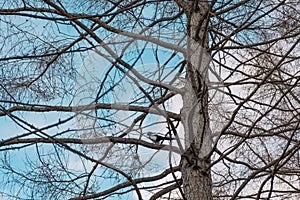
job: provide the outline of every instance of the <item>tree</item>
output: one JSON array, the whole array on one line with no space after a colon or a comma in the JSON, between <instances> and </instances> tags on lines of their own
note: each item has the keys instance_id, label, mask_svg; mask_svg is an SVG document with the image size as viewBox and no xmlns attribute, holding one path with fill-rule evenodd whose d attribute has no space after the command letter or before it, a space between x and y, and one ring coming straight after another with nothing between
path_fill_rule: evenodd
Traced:
<instances>
[{"instance_id":1,"label":"tree","mask_svg":"<svg viewBox=\"0 0 300 200\"><path fill-rule=\"evenodd\" d=\"M77 1L47 0L39 1L1 1L0 20L1 33L0 84L0 121L4 135L0 144L1 155L0 168L2 175L1 193L4 197L14 199L107 199L112 198L167 199L299 199L299 179L300 118L299 111L300 99L299 40L300 30L298 2L293 0L254 0L191 1L177 0L149 1L97 0ZM154 143L148 136L154 133L172 139Z\"/></svg>"}]
</instances>

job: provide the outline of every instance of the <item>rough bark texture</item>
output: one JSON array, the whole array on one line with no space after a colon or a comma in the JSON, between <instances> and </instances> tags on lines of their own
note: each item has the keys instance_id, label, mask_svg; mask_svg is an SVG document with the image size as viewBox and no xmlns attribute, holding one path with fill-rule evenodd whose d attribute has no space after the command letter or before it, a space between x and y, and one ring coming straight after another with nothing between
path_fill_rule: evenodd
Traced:
<instances>
[{"instance_id":1,"label":"rough bark texture","mask_svg":"<svg viewBox=\"0 0 300 200\"><path fill-rule=\"evenodd\" d=\"M210 169L208 169L210 162L209 156L212 145L209 127L208 107L207 106L208 100L207 81L208 77L207 72L209 60L209 56L205 49L207 46L207 23L209 6L207 2L202 2L192 1L189 7L189 12L187 12L188 20L188 35L189 33L187 59L188 63L187 76L187 81L185 85L185 92L183 96L183 107L181 111L182 121L185 131L185 152L182 157L182 167L183 187L186 199L191 200L205 200L212 199L212 183Z\"/></svg>"}]
</instances>

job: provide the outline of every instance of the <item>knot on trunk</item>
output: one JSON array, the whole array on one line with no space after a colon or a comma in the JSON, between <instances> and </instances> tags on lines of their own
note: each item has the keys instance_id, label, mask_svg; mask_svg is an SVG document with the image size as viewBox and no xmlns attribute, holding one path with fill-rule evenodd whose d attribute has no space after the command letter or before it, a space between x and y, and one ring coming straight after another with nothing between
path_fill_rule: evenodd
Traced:
<instances>
[{"instance_id":1,"label":"knot on trunk","mask_svg":"<svg viewBox=\"0 0 300 200\"><path fill-rule=\"evenodd\" d=\"M204 176L208 176L209 174L210 157L205 157L201 158L200 155L200 150L194 147L194 146L193 142L190 147L182 154L181 163L182 167L190 168L194 170L200 170L202 175Z\"/></svg>"}]
</instances>

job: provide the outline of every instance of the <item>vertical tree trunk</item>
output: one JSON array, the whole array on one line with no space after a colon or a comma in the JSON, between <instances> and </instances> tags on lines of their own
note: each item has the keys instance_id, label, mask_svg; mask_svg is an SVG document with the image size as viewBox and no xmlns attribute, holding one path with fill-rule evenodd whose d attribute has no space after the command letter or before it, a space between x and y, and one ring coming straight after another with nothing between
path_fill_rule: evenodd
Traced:
<instances>
[{"instance_id":1,"label":"vertical tree trunk","mask_svg":"<svg viewBox=\"0 0 300 200\"><path fill-rule=\"evenodd\" d=\"M185 152L182 157L181 163L182 167L183 187L186 199L191 200L208 200L212 199L212 183L210 170L208 167L210 163L209 155L212 147L211 136L209 125L208 107L207 105L208 101L207 84L208 76L207 71L210 58L206 50L208 42L207 35L207 26L209 6L207 2L201 1L191 1L187 13L188 22L187 26L188 32L188 46L187 59L188 63L185 90L183 97L183 107L181 111L182 121L185 131Z\"/></svg>"}]
</instances>

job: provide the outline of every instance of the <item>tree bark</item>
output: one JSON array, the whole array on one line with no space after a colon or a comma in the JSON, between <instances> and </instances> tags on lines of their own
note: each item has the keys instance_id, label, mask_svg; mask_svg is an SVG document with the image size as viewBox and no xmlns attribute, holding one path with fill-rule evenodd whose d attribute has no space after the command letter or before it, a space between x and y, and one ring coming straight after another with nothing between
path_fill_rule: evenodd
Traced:
<instances>
[{"instance_id":1,"label":"tree bark","mask_svg":"<svg viewBox=\"0 0 300 200\"><path fill-rule=\"evenodd\" d=\"M207 200L212 199L212 186L211 173L208 167L210 163L209 155L212 147L211 134L209 127L208 105L208 92L207 87L208 73L208 66L210 58L206 50L208 45L207 32L207 25L209 14L209 6L207 2L203 2L191 1L187 11L188 27L188 51L186 57L188 62L186 82L183 97L183 107L181 111L182 122L185 130L185 152L182 156L181 165L182 168L183 188L185 194L185 198L189 200Z\"/></svg>"}]
</instances>

